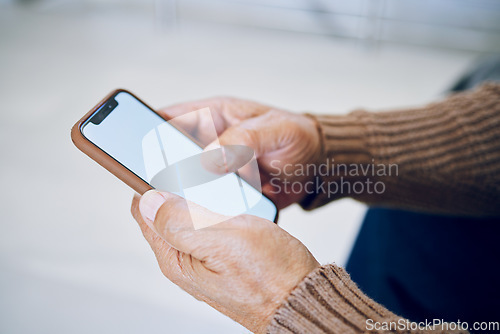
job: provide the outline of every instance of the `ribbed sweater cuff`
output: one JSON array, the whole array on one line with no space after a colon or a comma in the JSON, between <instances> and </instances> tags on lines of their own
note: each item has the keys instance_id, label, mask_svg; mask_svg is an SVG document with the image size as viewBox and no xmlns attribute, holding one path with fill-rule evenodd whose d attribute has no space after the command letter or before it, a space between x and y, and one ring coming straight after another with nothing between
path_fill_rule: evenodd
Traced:
<instances>
[{"instance_id":1,"label":"ribbed sweater cuff","mask_svg":"<svg viewBox=\"0 0 500 334\"><path fill-rule=\"evenodd\" d=\"M365 163L371 161L367 129L364 118L367 112L359 111L354 111L345 115L321 115L315 116L321 129L321 136L323 148L323 153L324 159L329 158L334 158L336 163Z\"/></svg>"},{"instance_id":2,"label":"ribbed sweater cuff","mask_svg":"<svg viewBox=\"0 0 500 334\"><path fill-rule=\"evenodd\" d=\"M365 124L366 112L360 111L355 111L345 115L307 115L316 121L321 140L322 153L318 163L326 165L330 167L345 164L350 167L352 164L365 165L372 163L372 157L370 151L369 133ZM321 193L313 193L306 197L300 204L305 210L310 210L334 200L347 196L348 194L338 192L336 195ZM331 177L318 176L316 182L331 181ZM356 178L347 173L341 176L350 181L356 181Z\"/></svg>"},{"instance_id":3,"label":"ribbed sweater cuff","mask_svg":"<svg viewBox=\"0 0 500 334\"><path fill-rule=\"evenodd\" d=\"M272 334L279 333L358 333L366 331L366 319L373 319L377 321L383 318L397 321L398 317L394 315L362 294L343 269L335 265L327 265L317 269L308 275L291 294L287 300L277 311L268 329L268 333Z\"/></svg>"},{"instance_id":4,"label":"ribbed sweater cuff","mask_svg":"<svg viewBox=\"0 0 500 334\"><path fill-rule=\"evenodd\" d=\"M276 312L267 330L268 334L331 333L393 333L397 332L414 333L446 333L438 328L434 331L419 330L414 332L410 330L372 330L369 326L373 323L397 323L406 322L406 320L394 314L362 293L343 268L333 265L325 265L311 272L292 292L288 298ZM450 333L467 333L465 332L451 331Z\"/></svg>"}]
</instances>

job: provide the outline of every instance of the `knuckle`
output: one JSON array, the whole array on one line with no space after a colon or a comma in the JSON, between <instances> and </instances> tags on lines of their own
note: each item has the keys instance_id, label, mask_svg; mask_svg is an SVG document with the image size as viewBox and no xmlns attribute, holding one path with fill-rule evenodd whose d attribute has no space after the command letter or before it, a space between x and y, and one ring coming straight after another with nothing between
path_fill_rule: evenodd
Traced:
<instances>
[{"instance_id":1,"label":"knuckle","mask_svg":"<svg viewBox=\"0 0 500 334\"><path fill-rule=\"evenodd\" d=\"M254 128L239 128L239 136L241 144L251 147L255 149L256 147L255 148L257 141L258 133L256 129Z\"/></svg>"},{"instance_id":2,"label":"knuckle","mask_svg":"<svg viewBox=\"0 0 500 334\"><path fill-rule=\"evenodd\" d=\"M246 214L242 214L232 218L233 222L233 226L237 228L242 232L247 235L251 235L255 234L260 235L267 227L264 220L258 219L254 216Z\"/></svg>"},{"instance_id":3,"label":"knuckle","mask_svg":"<svg viewBox=\"0 0 500 334\"><path fill-rule=\"evenodd\" d=\"M241 144L250 146L255 135L252 133L256 130L249 128L244 128L240 126L234 126L229 129L222 135L218 138L221 145L232 145Z\"/></svg>"},{"instance_id":4,"label":"knuckle","mask_svg":"<svg viewBox=\"0 0 500 334\"><path fill-rule=\"evenodd\" d=\"M284 112L284 111L276 109L271 109L267 112L267 116L272 118L279 117L283 116Z\"/></svg>"}]
</instances>

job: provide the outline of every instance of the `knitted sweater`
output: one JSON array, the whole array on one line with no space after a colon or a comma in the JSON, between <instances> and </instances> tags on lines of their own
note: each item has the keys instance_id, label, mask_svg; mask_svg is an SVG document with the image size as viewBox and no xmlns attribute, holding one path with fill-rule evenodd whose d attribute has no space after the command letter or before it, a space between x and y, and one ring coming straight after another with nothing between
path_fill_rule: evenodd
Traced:
<instances>
[{"instance_id":1,"label":"knitted sweater","mask_svg":"<svg viewBox=\"0 0 500 334\"><path fill-rule=\"evenodd\" d=\"M359 110L343 116L315 116L322 139L322 163L327 163L331 172L317 176L318 181L331 183L338 186L342 183L364 183L363 189L358 185L357 191L346 186L344 191L314 193L300 203L305 209L310 210L342 197L350 197L374 205L454 215L487 216L500 216L500 84L488 83L473 91L454 95L442 101L422 108L372 113ZM344 269L332 264L320 267L312 272L292 291L288 298L277 310L268 328L268 333L381 333L389 332L426 333L429 327L417 328L370 299L359 290ZM437 326L432 333L449 333L453 327ZM392 174L386 169L380 173L380 166L392 166ZM366 187L367 178L372 182L371 194ZM338 165L345 166L340 173L334 173ZM378 192L372 188L378 181Z\"/></svg>"}]
</instances>

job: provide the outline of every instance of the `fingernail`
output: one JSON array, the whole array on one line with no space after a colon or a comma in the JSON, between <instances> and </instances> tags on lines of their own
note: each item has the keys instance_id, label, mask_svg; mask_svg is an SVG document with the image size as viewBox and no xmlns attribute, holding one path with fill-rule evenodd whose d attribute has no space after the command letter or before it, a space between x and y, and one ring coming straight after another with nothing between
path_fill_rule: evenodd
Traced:
<instances>
[{"instance_id":1,"label":"fingernail","mask_svg":"<svg viewBox=\"0 0 500 334\"><path fill-rule=\"evenodd\" d=\"M147 221L153 222L156 216L158 209L162 206L166 199L163 195L158 192L154 190L150 190L143 195L140 201L139 205L139 209L144 219Z\"/></svg>"}]
</instances>

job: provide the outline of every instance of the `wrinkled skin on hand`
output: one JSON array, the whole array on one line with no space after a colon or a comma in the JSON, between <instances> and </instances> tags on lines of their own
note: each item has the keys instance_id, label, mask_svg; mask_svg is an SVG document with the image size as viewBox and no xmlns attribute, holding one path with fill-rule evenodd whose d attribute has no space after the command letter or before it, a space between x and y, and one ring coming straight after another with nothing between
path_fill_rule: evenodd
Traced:
<instances>
[{"instance_id":1,"label":"wrinkled skin on hand","mask_svg":"<svg viewBox=\"0 0 500 334\"><path fill-rule=\"evenodd\" d=\"M204 229L194 230L190 217L194 215L209 220L221 220L221 216L204 208L191 203L188 209L186 200L170 193L162 193L152 190L140 197L136 194L132 203L132 214L139 224L144 236L154 252L161 270L166 277L197 299L205 302L255 333L263 333L271 320L274 312L287 297L292 289L310 272L320 265L302 243L270 221L250 215L241 215Z\"/></svg>"},{"instance_id":2,"label":"wrinkled skin on hand","mask_svg":"<svg viewBox=\"0 0 500 334\"><path fill-rule=\"evenodd\" d=\"M320 137L315 123L313 119L304 115L292 113L254 102L240 99L225 97L219 97L194 102L184 103L162 109L158 112L167 119L174 118L172 124L184 130L204 145L212 144L214 138L206 130L214 122L220 145L244 145L252 148L255 153L259 167L263 193L273 201L279 209L300 201L306 196L306 192L290 193L286 194L278 191L277 184L281 186L285 182L299 182L304 183L310 180L314 176L300 175L285 175L282 168L288 164L292 166L286 170L287 174L294 174L296 164L306 164L317 163L320 158ZM176 121L175 117L206 107L210 108L211 116L207 118L202 117L180 118ZM226 165L222 173L232 168ZM234 163L239 163L235 158Z\"/></svg>"}]
</instances>

